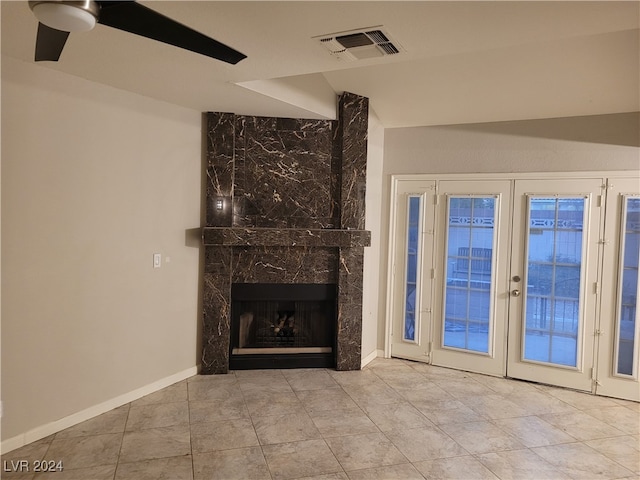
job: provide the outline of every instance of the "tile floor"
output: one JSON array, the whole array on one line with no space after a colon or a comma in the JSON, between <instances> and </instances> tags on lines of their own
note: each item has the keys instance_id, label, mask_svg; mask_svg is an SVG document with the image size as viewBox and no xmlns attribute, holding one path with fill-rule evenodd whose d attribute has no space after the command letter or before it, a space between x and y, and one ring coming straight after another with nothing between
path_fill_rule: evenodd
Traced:
<instances>
[{"instance_id":1,"label":"tile floor","mask_svg":"<svg viewBox=\"0 0 640 480\"><path fill-rule=\"evenodd\" d=\"M377 359L360 372L338 372L324 369L298 370L239 371L222 376L196 376L2 456L4 471L14 460L63 460L64 471L45 474L4 472L2 478L38 480L94 480L315 479L581 479L605 479L640 478L640 404L594 396L551 387L489 377L394 359Z\"/></svg>"}]
</instances>

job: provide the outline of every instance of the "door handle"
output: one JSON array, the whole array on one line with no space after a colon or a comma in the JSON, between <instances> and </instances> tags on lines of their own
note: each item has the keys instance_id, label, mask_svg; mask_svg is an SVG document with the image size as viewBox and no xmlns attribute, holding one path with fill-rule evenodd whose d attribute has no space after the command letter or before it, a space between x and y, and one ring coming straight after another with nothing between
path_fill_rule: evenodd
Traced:
<instances>
[{"instance_id":1,"label":"door handle","mask_svg":"<svg viewBox=\"0 0 640 480\"><path fill-rule=\"evenodd\" d=\"M515 297L519 297L521 293L522 292L518 289L514 289L513 291L512 289L511 295Z\"/></svg>"}]
</instances>

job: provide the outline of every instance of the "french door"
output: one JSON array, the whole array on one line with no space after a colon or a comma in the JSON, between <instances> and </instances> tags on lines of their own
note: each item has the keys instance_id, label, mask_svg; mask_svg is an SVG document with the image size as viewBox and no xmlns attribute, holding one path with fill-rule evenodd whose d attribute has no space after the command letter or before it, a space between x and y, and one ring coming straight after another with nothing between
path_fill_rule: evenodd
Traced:
<instances>
[{"instance_id":1,"label":"french door","mask_svg":"<svg viewBox=\"0 0 640 480\"><path fill-rule=\"evenodd\" d=\"M510 287L507 376L588 391L592 390L592 369L594 362L595 336L597 314L599 233L601 229L601 200L603 180L597 179L521 180L515 182Z\"/></svg>"},{"instance_id":2,"label":"french door","mask_svg":"<svg viewBox=\"0 0 640 480\"><path fill-rule=\"evenodd\" d=\"M481 373L517 378L636 400L640 395L638 377L640 324L637 320L638 258L640 239L640 200L638 178L624 178L607 182L606 177L560 178L523 176L519 178L447 179L396 181L392 270L390 355Z\"/></svg>"},{"instance_id":3,"label":"french door","mask_svg":"<svg viewBox=\"0 0 640 480\"><path fill-rule=\"evenodd\" d=\"M432 354L432 364L452 367L495 375L503 375L506 349L505 340L508 299L504 294L507 283L507 256L500 256L496 252L509 250L509 222L511 198L511 182L507 180L481 181L440 181L438 187L438 201L436 245L434 272L435 291Z\"/></svg>"}]
</instances>

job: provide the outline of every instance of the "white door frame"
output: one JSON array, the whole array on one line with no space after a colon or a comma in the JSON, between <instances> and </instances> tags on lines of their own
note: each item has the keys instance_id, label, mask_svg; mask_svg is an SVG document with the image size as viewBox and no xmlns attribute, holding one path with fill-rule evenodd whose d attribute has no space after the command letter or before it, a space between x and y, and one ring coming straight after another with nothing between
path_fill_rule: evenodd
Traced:
<instances>
[{"instance_id":1,"label":"white door frame","mask_svg":"<svg viewBox=\"0 0 640 480\"><path fill-rule=\"evenodd\" d=\"M426 293L429 297L431 281L426 274L432 262L432 257L423 258L422 252L432 252L432 248L421 248L425 241L432 245L433 239L431 234L433 229L435 182L417 182L405 181L398 185L395 195L398 200L395 204L395 223L391 225L391 230L398 233L393 237L395 257L390 259L392 267L396 269L396 275L403 275L403 282L401 286L397 281L394 285L395 291L390 293L395 302L388 306L393 309L389 318L404 318L406 301L406 272L407 250L406 235L408 218L407 199L419 197L421 206L419 225L418 240L421 250L417 255L418 265L416 282L417 286L415 301L415 336L413 340L408 340L404 338L402 326L390 322L390 328L396 327L396 332L389 332L390 344L395 345L396 349L402 352L401 356L425 362L425 357L429 355L428 346L423 340L430 337L430 315L428 306L423 304L422 300ZM400 198L405 199L401 203Z\"/></svg>"},{"instance_id":2,"label":"white door frame","mask_svg":"<svg viewBox=\"0 0 640 480\"><path fill-rule=\"evenodd\" d=\"M624 227L623 202L624 198L638 198L640 192L638 178L620 177L610 176L607 182L607 205L606 222L602 240L608 248L604 253L602 261L603 277L600 289L602 293L599 308L600 321L597 332L599 343L597 369L594 380L597 394L636 401L640 401L638 362L640 346L637 338L632 357L635 371L630 375L618 374L616 368L616 347L620 314L620 293L622 277L619 267L624 253L621 248L625 245L619 234ZM635 332L636 336L640 328L638 317L640 311L636 308Z\"/></svg>"}]
</instances>

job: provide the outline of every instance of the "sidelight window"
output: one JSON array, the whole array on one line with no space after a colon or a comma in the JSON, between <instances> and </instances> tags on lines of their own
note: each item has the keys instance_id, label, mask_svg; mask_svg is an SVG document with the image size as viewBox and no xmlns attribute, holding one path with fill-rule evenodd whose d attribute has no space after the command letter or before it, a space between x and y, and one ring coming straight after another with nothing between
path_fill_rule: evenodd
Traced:
<instances>
[{"instance_id":1,"label":"sidelight window","mask_svg":"<svg viewBox=\"0 0 640 480\"><path fill-rule=\"evenodd\" d=\"M407 243L406 248L405 303L403 333L403 340L408 342L417 343L418 336L416 319L419 308L419 295L420 283L419 278L420 260L422 249L421 243L423 198L422 195L408 195L407 231L406 233Z\"/></svg>"},{"instance_id":2,"label":"sidelight window","mask_svg":"<svg viewBox=\"0 0 640 480\"><path fill-rule=\"evenodd\" d=\"M634 368L638 346L636 340L638 336L637 308L639 259L640 253L640 197L625 197L622 198L624 206L623 211L622 231L620 236L621 248L620 264L619 268L620 276L618 292L615 360L615 374L637 378L638 372Z\"/></svg>"}]
</instances>

